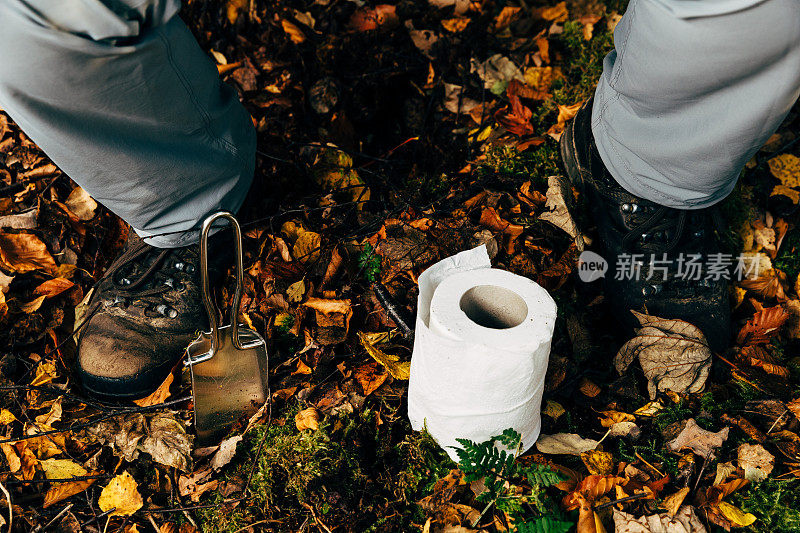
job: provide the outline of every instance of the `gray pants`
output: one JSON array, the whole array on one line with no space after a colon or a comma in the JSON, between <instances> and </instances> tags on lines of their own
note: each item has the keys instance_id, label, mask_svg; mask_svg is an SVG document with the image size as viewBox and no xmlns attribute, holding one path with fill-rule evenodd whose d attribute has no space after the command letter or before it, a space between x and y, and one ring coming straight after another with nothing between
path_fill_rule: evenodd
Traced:
<instances>
[{"instance_id":1,"label":"gray pants","mask_svg":"<svg viewBox=\"0 0 800 533\"><path fill-rule=\"evenodd\" d=\"M0 105L61 169L98 200L129 223L143 237L159 235L148 240L153 246L176 247L197 241L196 227L207 214L220 209L238 210L252 182L255 159L255 132L250 117L232 88L222 83L214 65L179 18L180 0L0 0Z\"/></svg>"},{"instance_id":2,"label":"gray pants","mask_svg":"<svg viewBox=\"0 0 800 533\"><path fill-rule=\"evenodd\" d=\"M660 204L683 209L703 208L718 202L731 192L744 165L776 130L800 94L800 0L632 0L615 31L615 50L606 57L602 76L595 94L592 127L599 154L614 178L629 192Z\"/></svg>"},{"instance_id":3,"label":"gray pants","mask_svg":"<svg viewBox=\"0 0 800 533\"><path fill-rule=\"evenodd\" d=\"M179 0L0 0L0 105L59 166L94 197L133 226L155 246L172 247L195 242L197 222L216 209L237 210L250 185L254 166L255 136L251 121L232 89L221 83L214 67L177 16ZM633 0L615 32L616 49L607 57L595 100L593 130L602 159L621 185L635 194L672 207L700 208L717 202L730 192L743 165L778 126L800 93L800 2L796 0Z\"/></svg>"}]
</instances>

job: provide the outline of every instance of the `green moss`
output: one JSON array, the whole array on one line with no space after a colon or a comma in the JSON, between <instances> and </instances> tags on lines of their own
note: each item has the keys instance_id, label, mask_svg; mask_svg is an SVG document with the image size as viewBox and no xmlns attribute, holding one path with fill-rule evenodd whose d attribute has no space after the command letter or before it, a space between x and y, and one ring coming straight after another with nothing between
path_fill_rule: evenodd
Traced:
<instances>
[{"instance_id":1,"label":"green moss","mask_svg":"<svg viewBox=\"0 0 800 533\"><path fill-rule=\"evenodd\" d=\"M795 532L800 531L800 480L778 480L770 478L761 483L752 485L733 494L730 498L731 503L756 516L757 520L748 530L760 533L770 533Z\"/></svg>"},{"instance_id":2,"label":"green moss","mask_svg":"<svg viewBox=\"0 0 800 533\"><path fill-rule=\"evenodd\" d=\"M783 271L787 275L789 280L795 280L800 272L800 229L795 228L787 232L781 247L780 252L774 262L775 267Z\"/></svg>"}]
</instances>

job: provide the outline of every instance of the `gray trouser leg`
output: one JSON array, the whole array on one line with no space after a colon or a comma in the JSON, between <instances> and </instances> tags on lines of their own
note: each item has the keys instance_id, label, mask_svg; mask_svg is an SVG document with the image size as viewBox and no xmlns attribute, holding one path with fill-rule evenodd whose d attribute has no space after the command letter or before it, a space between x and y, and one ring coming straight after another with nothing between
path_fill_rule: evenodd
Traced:
<instances>
[{"instance_id":1,"label":"gray trouser leg","mask_svg":"<svg viewBox=\"0 0 800 533\"><path fill-rule=\"evenodd\" d=\"M713 205L730 193L742 168L780 124L800 94L800 3L796 0L632 0L615 31L615 50L606 57L603 74L597 88L593 110L592 128L600 156L615 179L631 193L670 207L692 209Z\"/></svg>"},{"instance_id":2,"label":"gray trouser leg","mask_svg":"<svg viewBox=\"0 0 800 533\"><path fill-rule=\"evenodd\" d=\"M221 82L215 68L176 13L180 6L179 0L1 0L0 13L0 105L60 168L98 200L128 223L153 246L174 247L196 242L198 222L211 212L221 209L235 211L240 207L252 181L255 156L255 132L248 113L240 103L234 90Z\"/></svg>"}]
</instances>

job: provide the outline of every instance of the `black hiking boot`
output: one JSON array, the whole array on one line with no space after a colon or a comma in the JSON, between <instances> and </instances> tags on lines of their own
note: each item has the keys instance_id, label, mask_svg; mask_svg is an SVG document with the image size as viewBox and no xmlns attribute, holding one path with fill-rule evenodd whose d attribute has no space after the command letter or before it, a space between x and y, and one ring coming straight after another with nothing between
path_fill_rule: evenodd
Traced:
<instances>
[{"instance_id":1,"label":"black hiking boot","mask_svg":"<svg viewBox=\"0 0 800 533\"><path fill-rule=\"evenodd\" d=\"M79 379L87 395L106 401L118 401L142 398L155 391L182 356L187 346L208 323L201 295L199 249L198 244L172 249L161 249L150 246L131 230L125 249L95 286L79 334L77 346L77 370ZM224 231L209 240L209 272L212 283L220 278L235 259L228 246L230 231Z\"/></svg>"},{"instance_id":2,"label":"black hiking boot","mask_svg":"<svg viewBox=\"0 0 800 533\"><path fill-rule=\"evenodd\" d=\"M718 352L728 347L730 338L730 315L728 283L724 276L709 272L708 266L716 261L717 265L731 264L733 258L713 255L721 252L715 229L721 229L721 222L716 209L683 210L666 207L630 194L618 184L606 169L597 151L591 129L592 100L590 99L567 126L560 140L561 157L569 178L585 197L597 229L602 254L609 264L605 279L605 296L615 316L626 326L635 327L639 324L630 309L665 318L681 319L700 327L712 350ZM698 277L691 265L699 263L702 268ZM723 274L730 276L730 268Z\"/></svg>"}]
</instances>

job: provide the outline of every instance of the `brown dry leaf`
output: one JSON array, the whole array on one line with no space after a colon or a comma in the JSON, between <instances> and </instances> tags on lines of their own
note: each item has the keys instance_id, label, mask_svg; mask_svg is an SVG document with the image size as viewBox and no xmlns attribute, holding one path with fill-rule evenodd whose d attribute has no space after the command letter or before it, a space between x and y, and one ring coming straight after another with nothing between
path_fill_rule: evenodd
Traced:
<instances>
[{"instance_id":1,"label":"brown dry leaf","mask_svg":"<svg viewBox=\"0 0 800 533\"><path fill-rule=\"evenodd\" d=\"M17 419L8 409L2 408L4 409L0 409L0 426L4 426L8 424L17 420Z\"/></svg>"},{"instance_id":2,"label":"brown dry leaf","mask_svg":"<svg viewBox=\"0 0 800 533\"><path fill-rule=\"evenodd\" d=\"M292 257L304 264L316 262L319 258L321 245L321 236L317 233L309 231L302 231L298 236L292 248Z\"/></svg>"},{"instance_id":3,"label":"brown dry leaf","mask_svg":"<svg viewBox=\"0 0 800 533\"><path fill-rule=\"evenodd\" d=\"M768 160L768 166L773 176L780 180L783 185L787 187L800 187L800 158L792 154L781 154Z\"/></svg>"},{"instance_id":4,"label":"brown dry leaf","mask_svg":"<svg viewBox=\"0 0 800 533\"><path fill-rule=\"evenodd\" d=\"M295 423L298 430L302 431L308 429L314 431L318 430L319 417L319 413L316 408L311 407L298 412L295 417Z\"/></svg>"},{"instance_id":5,"label":"brown dry leaf","mask_svg":"<svg viewBox=\"0 0 800 533\"><path fill-rule=\"evenodd\" d=\"M667 449L674 453L680 452L681 450L688 449L703 458L713 458L716 448L719 448L727 438L730 428L726 427L716 433L702 429L693 418L689 418L686 422L683 428L676 438L666 443Z\"/></svg>"},{"instance_id":6,"label":"brown dry leaf","mask_svg":"<svg viewBox=\"0 0 800 533\"><path fill-rule=\"evenodd\" d=\"M598 441L591 439L583 439L579 434L565 433L559 433L550 435L541 434L536 443L537 449L542 453L556 455L566 454L579 456L583 453L593 450L599 445Z\"/></svg>"},{"instance_id":7,"label":"brown dry leaf","mask_svg":"<svg viewBox=\"0 0 800 533\"><path fill-rule=\"evenodd\" d=\"M514 83L519 84L518 80L513 80L509 85L508 96L511 106L500 110L495 114L495 118L506 130L515 135L520 136L524 136L533 134L535 130L531 122L532 112L530 109L522 104L518 96L512 93L511 89Z\"/></svg>"},{"instance_id":8,"label":"brown dry leaf","mask_svg":"<svg viewBox=\"0 0 800 533\"><path fill-rule=\"evenodd\" d=\"M777 334L779 330L789 319L790 315L782 306L775 306L761 309L754 314L741 329L737 337L737 344L742 346L768 343Z\"/></svg>"},{"instance_id":9,"label":"brown dry leaf","mask_svg":"<svg viewBox=\"0 0 800 533\"><path fill-rule=\"evenodd\" d=\"M621 511L614 506L613 510L613 516L615 528L615 533L706 533L707 530L691 505L683 505L674 516L664 513L636 518L634 515Z\"/></svg>"},{"instance_id":10,"label":"brown dry leaf","mask_svg":"<svg viewBox=\"0 0 800 533\"><path fill-rule=\"evenodd\" d=\"M506 244L505 248L507 253L511 254L514 250L514 245L519 236L522 234L524 228L521 225L513 224L501 218L494 207L486 207L482 210L479 223L484 226L494 231L501 232L508 236L506 240Z\"/></svg>"},{"instance_id":11,"label":"brown dry leaf","mask_svg":"<svg viewBox=\"0 0 800 533\"><path fill-rule=\"evenodd\" d=\"M602 17L599 15L586 15L577 20L583 25L583 34L584 40L588 41L592 39L593 34L594 26Z\"/></svg>"},{"instance_id":12,"label":"brown dry leaf","mask_svg":"<svg viewBox=\"0 0 800 533\"><path fill-rule=\"evenodd\" d=\"M361 32L379 29L390 29L397 26L400 22L396 12L396 6L384 4L380 4L373 8L363 7L357 10L352 16L348 24L349 28L354 31Z\"/></svg>"},{"instance_id":13,"label":"brown dry leaf","mask_svg":"<svg viewBox=\"0 0 800 533\"><path fill-rule=\"evenodd\" d=\"M621 347L615 358L615 367L621 375L637 356L648 381L648 389L651 399L655 399L657 392L670 390L685 393L694 393L702 391L711 367L711 353L704 335L700 329L685 321L673 319L665 319L632 311L642 326L636 329L636 336Z\"/></svg>"},{"instance_id":14,"label":"brown dry leaf","mask_svg":"<svg viewBox=\"0 0 800 533\"><path fill-rule=\"evenodd\" d=\"M682 505L683 502L690 491L690 487L685 487L668 496L662 500L660 507L666 509L670 518L674 517Z\"/></svg>"},{"instance_id":15,"label":"brown dry leaf","mask_svg":"<svg viewBox=\"0 0 800 533\"><path fill-rule=\"evenodd\" d=\"M114 477L111 481L102 491L98 501L98 505L103 512L111 511L110 516L130 516L142 507L144 503L142 497L138 491L138 485L132 476L126 470L123 473Z\"/></svg>"},{"instance_id":16,"label":"brown dry leaf","mask_svg":"<svg viewBox=\"0 0 800 533\"><path fill-rule=\"evenodd\" d=\"M34 235L26 233L11 234L0 231L0 265L7 270L17 273L24 273L39 270L46 272L55 272L57 268L55 261L43 242Z\"/></svg>"},{"instance_id":17,"label":"brown dry leaf","mask_svg":"<svg viewBox=\"0 0 800 533\"><path fill-rule=\"evenodd\" d=\"M570 208L572 205L572 193L571 186L568 181L563 176L555 175L548 177L548 188L546 194L547 200L545 206L546 210L539 216L539 219L548 222L561 229L574 239L578 247L579 251L582 251L584 244L578 227L570 212Z\"/></svg>"},{"instance_id":18,"label":"brown dry leaf","mask_svg":"<svg viewBox=\"0 0 800 533\"><path fill-rule=\"evenodd\" d=\"M579 389L581 393L588 397L593 398L599 395L602 391L601 387L596 384L587 378L583 377L580 382Z\"/></svg>"},{"instance_id":19,"label":"brown dry leaf","mask_svg":"<svg viewBox=\"0 0 800 533\"><path fill-rule=\"evenodd\" d=\"M775 457L759 444L752 445L748 444L743 444L738 447L737 453L739 466L744 470L746 480L753 482L760 482L766 479L773 470L775 461Z\"/></svg>"},{"instance_id":20,"label":"brown dry leaf","mask_svg":"<svg viewBox=\"0 0 800 533\"><path fill-rule=\"evenodd\" d=\"M368 396L382 385L388 378L389 374L386 372L379 372L380 367L376 360L363 365L356 368L353 373L353 377L358 381L362 388L364 396Z\"/></svg>"},{"instance_id":21,"label":"brown dry leaf","mask_svg":"<svg viewBox=\"0 0 800 533\"><path fill-rule=\"evenodd\" d=\"M793 204L797 205L800 201L800 190L788 187L782 184L778 184L771 190L770 196L784 196L788 198Z\"/></svg>"},{"instance_id":22,"label":"brown dry leaf","mask_svg":"<svg viewBox=\"0 0 800 533\"><path fill-rule=\"evenodd\" d=\"M592 450L587 452L581 453L580 457L590 473L593 475L609 475L613 472L614 464L612 453L596 450Z\"/></svg>"},{"instance_id":23,"label":"brown dry leaf","mask_svg":"<svg viewBox=\"0 0 800 533\"><path fill-rule=\"evenodd\" d=\"M227 0L226 5L226 13L228 20L231 24L235 24L237 21L242 11L248 6L249 0Z\"/></svg>"},{"instance_id":24,"label":"brown dry leaf","mask_svg":"<svg viewBox=\"0 0 800 533\"><path fill-rule=\"evenodd\" d=\"M298 26L286 19L281 19L281 25L284 31L289 37L292 42L296 44L301 44L306 40L306 36Z\"/></svg>"},{"instance_id":25,"label":"brown dry leaf","mask_svg":"<svg viewBox=\"0 0 800 533\"><path fill-rule=\"evenodd\" d=\"M532 14L534 18L539 18L547 21L560 22L565 22L568 18L568 11L566 1L563 1L551 7L544 7L534 10Z\"/></svg>"},{"instance_id":26,"label":"brown dry leaf","mask_svg":"<svg viewBox=\"0 0 800 533\"><path fill-rule=\"evenodd\" d=\"M408 380L410 376L410 362L401 362L399 357L384 352L371 343L368 337L363 332L358 332L359 339L369 355L386 368L389 373L396 379L403 380Z\"/></svg>"},{"instance_id":27,"label":"brown dry leaf","mask_svg":"<svg viewBox=\"0 0 800 533\"><path fill-rule=\"evenodd\" d=\"M87 221L92 219L98 206L97 202L81 187L76 187L70 194L64 203L71 213L80 221Z\"/></svg>"},{"instance_id":28,"label":"brown dry leaf","mask_svg":"<svg viewBox=\"0 0 800 533\"><path fill-rule=\"evenodd\" d=\"M23 302L18 304L18 311L19 311L25 314L30 314L35 312L39 310L44 302L47 296L40 296L35 299L29 302Z\"/></svg>"},{"instance_id":29,"label":"brown dry leaf","mask_svg":"<svg viewBox=\"0 0 800 533\"><path fill-rule=\"evenodd\" d=\"M96 478L59 483L52 487L45 493L43 507L46 508L62 501L74 495L81 493L99 479ZM101 472L86 472L92 475L98 474Z\"/></svg>"},{"instance_id":30,"label":"brown dry leaf","mask_svg":"<svg viewBox=\"0 0 800 533\"><path fill-rule=\"evenodd\" d=\"M521 7L505 6L495 19L494 24L495 30L500 30L509 26L513 22L518 19L522 11Z\"/></svg>"},{"instance_id":31,"label":"brown dry leaf","mask_svg":"<svg viewBox=\"0 0 800 533\"><path fill-rule=\"evenodd\" d=\"M562 405L552 400L547 400L545 407L542 410L542 414L556 420L561 416L567 412Z\"/></svg>"},{"instance_id":32,"label":"brown dry leaf","mask_svg":"<svg viewBox=\"0 0 800 533\"><path fill-rule=\"evenodd\" d=\"M61 396L51 403L48 412L35 416L35 421L39 424L51 426L56 422L60 421L62 416L63 411L62 406L63 396Z\"/></svg>"},{"instance_id":33,"label":"brown dry leaf","mask_svg":"<svg viewBox=\"0 0 800 533\"><path fill-rule=\"evenodd\" d=\"M147 397L132 401L137 405L141 407L147 407L162 403L170 396L170 387L174 379L174 374L170 372L160 386L152 393Z\"/></svg>"},{"instance_id":34,"label":"brown dry leaf","mask_svg":"<svg viewBox=\"0 0 800 533\"><path fill-rule=\"evenodd\" d=\"M70 289L76 285L74 283L64 278L59 277L48 280L37 286L33 293L34 296L54 297Z\"/></svg>"}]
</instances>

